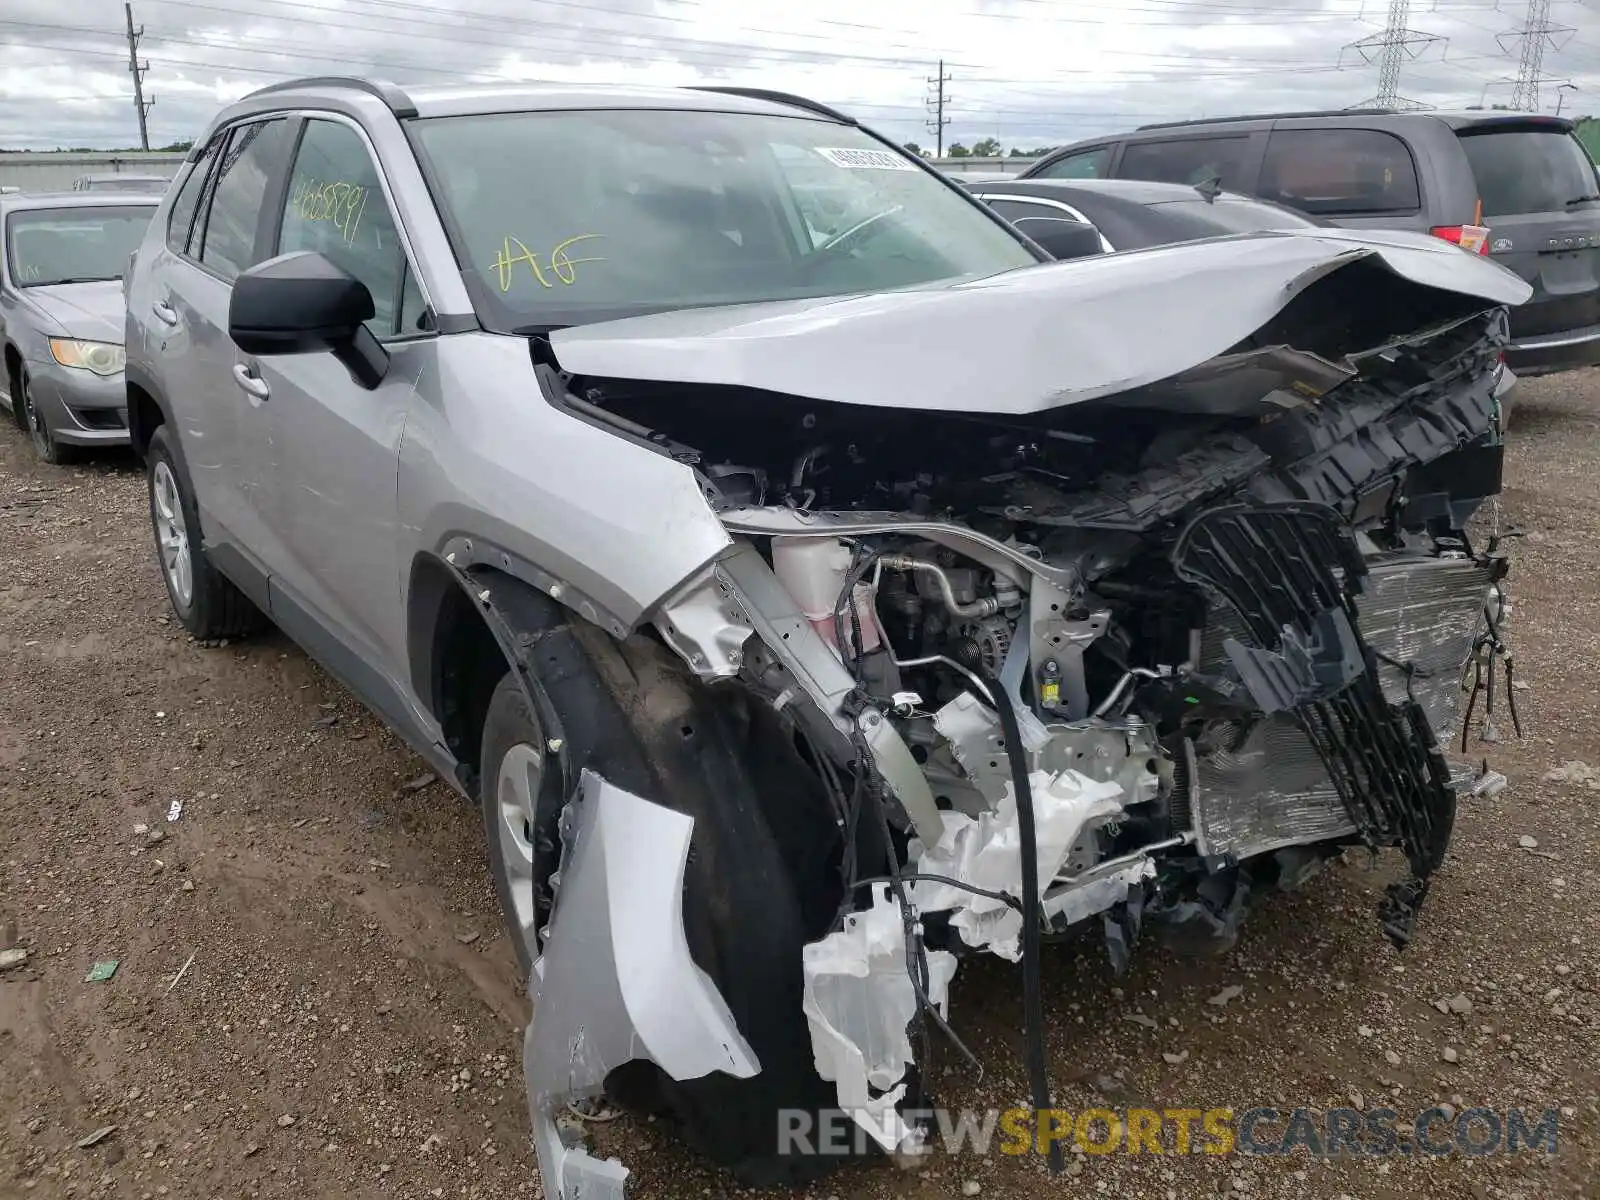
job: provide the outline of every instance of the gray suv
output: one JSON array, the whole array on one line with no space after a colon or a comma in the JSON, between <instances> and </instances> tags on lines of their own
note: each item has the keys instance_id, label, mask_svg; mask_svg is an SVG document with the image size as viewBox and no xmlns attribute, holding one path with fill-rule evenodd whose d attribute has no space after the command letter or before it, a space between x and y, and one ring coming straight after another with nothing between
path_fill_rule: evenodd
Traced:
<instances>
[{"instance_id":1,"label":"gray suv","mask_svg":"<svg viewBox=\"0 0 1600 1200\"><path fill-rule=\"evenodd\" d=\"M1506 363L1520 377L1600 363L1600 179L1570 120L1553 116L1485 111L1418 113L1339 111L1269 115L1144 126L1128 134L1097 138L1064 147L1035 163L1023 179L1120 178L1196 184L1215 178L1226 188L1272 200L1353 229L1415 229L1452 241L1499 261L1533 286L1532 300L1513 311Z\"/></svg>"},{"instance_id":2,"label":"gray suv","mask_svg":"<svg viewBox=\"0 0 1600 1200\"><path fill-rule=\"evenodd\" d=\"M1461 722L1459 674L1474 652L1491 662L1504 558L1464 529L1500 481L1493 371L1526 284L1493 263L1424 235L1319 229L1261 232L1060 263L933 169L838 113L797 97L746 90L538 86L406 92L372 81L319 79L274 86L235 103L200 138L132 260L126 288L128 421L147 468L155 543L173 610L197 640L240 637L270 618L341 679L482 810L492 870L534 1001L524 1066L546 1197L621 1197L628 1168L587 1151L569 1108L600 1093L655 1115L745 1183L797 1182L870 1147L916 1150L933 1033L950 1037L948 985L961 960L988 953L1022 965L1032 1102L1050 1106L1040 939L1075 928L1100 930L1119 969L1142 927L1204 951L1230 944L1248 900L1298 882L1350 845L1393 850L1403 862L1377 916L1403 945L1447 847L1460 773L1439 752Z\"/></svg>"}]
</instances>

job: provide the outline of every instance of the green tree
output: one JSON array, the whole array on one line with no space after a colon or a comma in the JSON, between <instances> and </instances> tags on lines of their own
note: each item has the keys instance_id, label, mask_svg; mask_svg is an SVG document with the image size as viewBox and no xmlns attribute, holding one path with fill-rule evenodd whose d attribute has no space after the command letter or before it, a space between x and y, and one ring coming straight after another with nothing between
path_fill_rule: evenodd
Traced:
<instances>
[{"instance_id":1,"label":"green tree","mask_svg":"<svg viewBox=\"0 0 1600 1200\"><path fill-rule=\"evenodd\" d=\"M909 153L918 157L927 157L928 155L916 142L909 142L904 144L903 148Z\"/></svg>"},{"instance_id":2,"label":"green tree","mask_svg":"<svg viewBox=\"0 0 1600 1200\"><path fill-rule=\"evenodd\" d=\"M975 142L971 149L971 155L975 157L996 157L1001 155L1002 149L999 139L988 137Z\"/></svg>"},{"instance_id":3,"label":"green tree","mask_svg":"<svg viewBox=\"0 0 1600 1200\"><path fill-rule=\"evenodd\" d=\"M952 158L970 157L971 152L965 145L958 143L953 143L946 149L946 156Z\"/></svg>"}]
</instances>

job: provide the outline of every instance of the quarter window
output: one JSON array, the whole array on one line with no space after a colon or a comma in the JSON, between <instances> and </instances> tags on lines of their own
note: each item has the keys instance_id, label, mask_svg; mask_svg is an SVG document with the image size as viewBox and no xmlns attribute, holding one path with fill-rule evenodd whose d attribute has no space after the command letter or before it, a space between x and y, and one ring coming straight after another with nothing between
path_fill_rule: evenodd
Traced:
<instances>
[{"instance_id":1,"label":"quarter window","mask_svg":"<svg viewBox=\"0 0 1600 1200\"><path fill-rule=\"evenodd\" d=\"M199 260L230 282L261 259L255 253L261 213L269 183L290 151L291 122L280 118L237 127L231 134L218 167L200 240Z\"/></svg>"},{"instance_id":2,"label":"quarter window","mask_svg":"<svg viewBox=\"0 0 1600 1200\"><path fill-rule=\"evenodd\" d=\"M1361 214L1417 211L1421 204L1417 175L1410 150L1398 136L1376 130L1350 129L1275 130L1268 141L1258 195L1312 214Z\"/></svg>"},{"instance_id":3,"label":"quarter window","mask_svg":"<svg viewBox=\"0 0 1600 1200\"><path fill-rule=\"evenodd\" d=\"M1195 138L1161 141L1134 142L1126 145L1118 171L1119 178L1197 185L1216 179L1222 187L1238 189L1248 184L1243 178L1245 158L1249 144L1249 136Z\"/></svg>"},{"instance_id":4,"label":"quarter window","mask_svg":"<svg viewBox=\"0 0 1600 1200\"><path fill-rule=\"evenodd\" d=\"M367 325L380 338L419 331L423 307L374 164L362 138L351 127L334 121L309 120L289 180L277 252L311 251L321 254L364 284L372 295L376 315Z\"/></svg>"},{"instance_id":5,"label":"quarter window","mask_svg":"<svg viewBox=\"0 0 1600 1200\"><path fill-rule=\"evenodd\" d=\"M1065 179L1103 178L1108 176L1111 154L1111 147L1099 147L1066 156L1051 163L1031 177Z\"/></svg>"},{"instance_id":6,"label":"quarter window","mask_svg":"<svg viewBox=\"0 0 1600 1200\"><path fill-rule=\"evenodd\" d=\"M187 175L176 196L169 212L166 245L176 253L187 254L196 211L221 138L215 138L207 144Z\"/></svg>"}]
</instances>

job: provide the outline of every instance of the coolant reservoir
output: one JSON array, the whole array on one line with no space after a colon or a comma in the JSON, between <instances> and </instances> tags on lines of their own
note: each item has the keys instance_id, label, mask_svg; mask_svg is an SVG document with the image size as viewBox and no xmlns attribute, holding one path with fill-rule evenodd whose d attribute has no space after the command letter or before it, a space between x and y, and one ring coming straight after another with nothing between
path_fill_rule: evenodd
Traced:
<instances>
[{"instance_id":1,"label":"coolant reservoir","mask_svg":"<svg viewBox=\"0 0 1600 1200\"><path fill-rule=\"evenodd\" d=\"M774 572L777 578L795 600L806 618L829 645L837 648L834 624L834 614L852 560L849 548L836 538L793 536L776 536L772 544ZM881 639L873 613L871 586L861 582L854 590L854 609L861 624L863 648L869 652L879 647ZM851 627L851 617L847 611L843 622L847 638Z\"/></svg>"}]
</instances>

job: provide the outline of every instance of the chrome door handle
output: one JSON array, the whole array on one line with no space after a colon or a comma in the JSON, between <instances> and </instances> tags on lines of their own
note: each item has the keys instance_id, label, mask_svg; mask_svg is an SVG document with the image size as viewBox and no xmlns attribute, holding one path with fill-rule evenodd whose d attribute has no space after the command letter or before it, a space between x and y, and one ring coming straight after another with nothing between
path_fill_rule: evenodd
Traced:
<instances>
[{"instance_id":1,"label":"chrome door handle","mask_svg":"<svg viewBox=\"0 0 1600 1200\"><path fill-rule=\"evenodd\" d=\"M175 327L179 322L179 317L177 311L167 303L161 301L157 301L152 304L152 310L157 318L167 325Z\"/></svg>"},{"instance_id":2,"label":"chrome door handle","mask_svg":"<svg viewBox=\"0 0 1600 1200\"><path fill-rule=\"evenodd\" d=\"M255 374L252 369L244 364L235 364L232 369L235 380L239 387L248 394L260 400L266 401L270 395L270 386Z\"/></svg>"}]
</instances>

